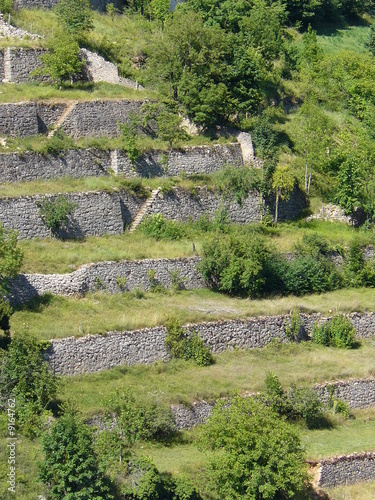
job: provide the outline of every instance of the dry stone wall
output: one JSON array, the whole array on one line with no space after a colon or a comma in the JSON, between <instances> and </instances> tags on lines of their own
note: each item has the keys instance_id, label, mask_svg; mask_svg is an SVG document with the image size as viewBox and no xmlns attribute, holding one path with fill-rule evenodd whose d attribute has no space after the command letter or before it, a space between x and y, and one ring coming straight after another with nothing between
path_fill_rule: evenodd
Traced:
<instances>
[{"instance_id":1,"label":"dry stone wall","mask_svg":"<svg viewBox=\"0 0 375 500\"><path fill-rule=\"evenodd\" d=\"M33 72L42 67L42 63L40 58L46 51L45 49L14 48L8 49L9 55L8 55L10 62L10 75L5 74L5 79L10 82L19 84L29 82L33 80L47 80L47 77L39 76L34 76Z\"/></svg>"},{"instance_id":2,"label":"dry stone wall","mask_svg":"<svg viewBox=\"0 0 375 500\"><path fill-rule=\"evenodd\" d=\"M158 151L151 151L143 154L139 160L135 163L134 168L124 152L116 151L116 172L122 174L126 177L144 177L179 176L182 172L187 175L196 174L209 174L218 171L226 165L237 166L243 166L241 147L239 143L234 143L226 145L200 146L177 150L173 150L169 153L165 153Z\"/></svg>"},{"instance_id":3,"label":"dry stone wall","mask_svg":"<svg viewBox=\"0 0 375 500\"><path fill-rule=\"evenodd\" d=\"M13 305L20 304L45 293L50 293L67 296L82 295L91 291L104 290L109 293L118 293L133 290L137 288L147 291L152 285L148 272L155 272L153 284L169 288L174 284L182 289L193 289L202 288L206 286L201 274L196 267L200 258L180 258L178 259L149 259L134 261L104 262L84 265L74 272L65 274L20 274L10 282L9 299Z\"/></svg>"},{"instance_id":4,"label":"dry stone wall","mask_svg":"<svg viewBox=\"0 0 375 500\"><path fill-rule=\"evenodd\" d=\"M164 175L178 175L182 172L188 175L193 174L208 174L221 169L227 164L234 166L241 166L242 160L240 147L237 143L227 145L221 145L187 148L183 150L169 152L168 158L168 170L163 169L161 152L153 151L144 154L137 163L134 170L124 151L114 150L110 152L94 149L86 149L68 150L55 155L43 155L31 152L26 152L21 155L14 153L9 153L0 154L0 182L11 182L54 179L65 176L70 176L75 178L106 175L110 169L117 174L127 177L142 176L146 178ZM48 126L62 113L63 107L57 105L53 107L39 106L38 110L39 122L39 128L43 127L47 130Z\"/></svg>"},{"instance_id":5,"label":"dry stone wall","mask_svg":"<svg viewBox=\"0 0 375 500\"><path fill-rule=\"evenodd\" d=\"M319 475L318 486L326 488L334 488L337 486L344 484L353 484L365 481L375 479L375 452L365 452L363 453L354 453L350 455L345 455L322 460L319 465Z\"/></svg>"},{"instance_id":6,"label":"dry stone wall","mask_svg":"<svg viewBox=\"0 0 375 500\"><path fill-rule=\"evenodd\" d=\"M130 195L125 191L111 193L101 192L73 193L66 195L76 206L65 228L58 233L61 238L73 237L78 238L88 236L96 236L106 234L122 234L125 226L129 224L139 210L143 200ZM44 223L39 213L38 203L46 197L38 195L22 198L0 198L0 220L5 228L17 230L21 239L38 238L45 238L50 236L49 229ZM49 195L52 200L57 195Z\"/></svg>"},{"instance_id":7,"label":"dry stone wall","mask_svg":"<svg viewBox=\"0 0 375 500\"><path fill-rule=\"evenodd\" d=\"M67 150L63 154L53 155L46 155L30 152L26 152L21 155L15 153L7 154L0 154L0 182L13 182L43 180L48 180L66 176L77 178L93 176L100 176L107 175L111 165L110 153L101 150L89 149L81 149L77 150Z\"/></svg>"},{"instance_id":8,"label":"dry stone wall","mask_svg":"<svg viewBox=\"0 0 375 500\"><path fill-rule=\"evenodd\" d=\"M118 122L123 123L128 122L129 113L136 112L144 101L114 100L94 100L90 101L78 102L65 119L61 127L67 134L75 138L84 137L119 136ZM66 107L66 103L54 104L48 103L20 102L0 105L0 136L18 136L22 137L46 133L48 128L56 122Z\"/></svg>"},{"instance_id":9,"label":"dry stone wall","mask_svg":"<svg viewBox=\"0 0 375 500\"><path fill-rule=\"evenodd\" d=\"M81 338L72 337L59 340L53 340L47 354L47 358L55 372L62 375L72 375L97 372L122 364L129 365L140 363L148 364L160 359L167 359L168 355L164 343L166 332L164 325L154 328L122 332L110 332L104 335L88 336ZM251 318L244 320L234 320L203 323L185 326L186 334L197 330L201 337L214 353L219 353L229 349L263 347L276 338L286 342L285 326L290 319L286 314L279 316ZM375 313L353 313L348 316L356 330L358 338L371 337L375 332ZM302 315L306 333L310 332L314 322L328 320L319 314Z\"/></svg>"},{"instance_id":10,"label":"dry stone wall","mask_svg":"<svg viewBox=\"0 0 375 500\"><path fill-rule=\"evenodd\" d=\"M314 389L317 393L319 398L323 403L327 403L330 395L337 399L343 400L348 404L351 409L359 409L375 407L375 378L366 378L364 379L353 379L334 381L315 385ZM206 421L210 416L215 405L215 401L203 401L194 401L191 405L172 405L171 409L175 420L176 426L179 430L192 428Z\"/></svg>"},{"instance_id":11,"label":"dry stone wall","mask_svg":"<svg viewBox=\"0 0 375 500\"><path fill-rule=\"evenodd\" d=\"M78 102L66 118L61 127L67 134L75 138L84 137L119 136L120 132L118 128L118 123L129 123L129 114L133 113L138 111L143 103L142 101L119 100L95 100L91 101Z\"/></svg>"},{"instance_id":12,"label":"dry stone wall","mask_svg":"<svg viewBox=\"0 0 375 500\"><path fill-rule=\"evenodd\" d=\"M132 195L125 191L111 193L103 192L73 193L66 195L76 206L73 213L69 218L66 226L58 235L63 238L78 238L88 236L97 236L105 234L121 234L136 216L144 200ZM176 187L171 193L163 195L159 194L150 205L147 214L161 213L168 219L181 221L196 220L205 213L212 219L219 208L225 206L228 210L228 214L231 221L239 224L256 222L261 219L263 209L257 192L250 193L241 206L235 201L224 202L218 193L210 191L205 188L197 188L194 193L188 192ZM40 217L38 203L46 197L38 195L18 198L0 198L0 220L6 229L14 229L18 231L20 239L45 238L50 235L49 230ZM289 203L293 203L292 199L280 206L280 218L283 213L284 205L288 214ZM57 195L47 195L53 198ZM295 211L294 216L299 214Z\"/></svg>"},{"instance_id":13,"label":"dry stone wall","mask_svg":"<svg viewBox=\"0 0 375 500\"><path fill-rule=\"evenodd\" d=\"M320 399L325 403L327 403L330 397L343 400L353 409L361 409L375 406L375 378L367 378L365 379L354 379L335 381L315 386Z\"/></svg>"}]
</instances>

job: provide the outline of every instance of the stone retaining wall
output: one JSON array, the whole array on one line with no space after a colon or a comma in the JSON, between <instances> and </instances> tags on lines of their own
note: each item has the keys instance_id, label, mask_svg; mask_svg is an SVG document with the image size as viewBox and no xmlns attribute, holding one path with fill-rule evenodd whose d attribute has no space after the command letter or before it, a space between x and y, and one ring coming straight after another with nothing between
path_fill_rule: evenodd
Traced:
<instances>
[{"instance_id":1,"label":"stone retaining wall","mask_svg":"<svg viewBox=\"0 0 375 500\"><path fill-rule=\"evenodd\" d=\"M151 151L142 155L134 169L123 151L115 150L110 152L96 149L74 149L55 154L44 155L32 152L26 152L21 155L14 153L8 153L0 154L0 182L8 182L31 181L40 179L47 180L67 176L76 178L107 175L110 170L127 178L140 176L149 178L163 175L176 176L183 172L187 175L196 174L209 174L222 168L226 165L237 166L242 166L242 159L240 146L237 142L233 144L195 147L172 151L166 155L168 161L167 169L163 169L162 161L163 153L156 151ZM40 121L46 130L55 117L61 114L62 107L56 106L52 108L39 108Z\"/></svg>"},{"instance_id":2,"label":"stone retaining wall","mask_svg":"<svg viewBox=\"0 0 375 500\"><path fill-rule=\"evenodd\" d=\"M361 409L375 407L375 378L366 378L364 379L353 379L334 381L318 384L314 386L319 398L323 403L327 403L331 393L334 398L343 400L348 404L351 409ZM175 420L176 426L179 430L192 428L206 421L210 416L215 405L215 401L196 401L189 405L172 405L171 409Z\"/></svg>"},{"instance_id":3,"label":"stone retaining wall","mask_svg":"<svg viewBox=\"0 0 375 500\"><path fill-rule=\"evenodd\" d=\"M361 453L354 453L350 455L345 455L322 460L319 465L319 475L318 486L325 488L334 488L340 485L352 484L369 480L373 480L375 477L375 452L365 452Z\"/></svg>"},{"instance_id":4,"label":"stone retaining wall","mask_svg":"<svg viewBox=\"0 0 375 500\"><path fill-rule=\"evenodd\" d=\"M159 359L167 359L168 355L164 343L166 331L164 325L154 328L122 332L110 332L104 335L88 336L77 339L73 337L57 340L52 340L47 356L52 368L58 373L64 375L73 375L101 371L121 364L130 365L141 363L149 364ZM276 338L286 342L285 326L289 319L288 314L278 316L251 318L244 320L234 320L203 323L185 326L186 332L198 331L201 337L209 346L213 353L219 353L229 349L263 347ZM372 337L375 333L375 313L353 313L348 315L357 332L358 338ZM301 315L305 329L305 334L310 331L314 322L328 320L319 314Z\"/></svg>"},{"instance_id":5,"label":"stone retaining wall","mask_svg":"<svg viewBox=\"0 0 375 500\"><path fill-rule=\"evenodd\" d=\"M129 113L136 112L144 102L142 101L116 100L95 100L89 101L77 102L72 110L65 119L61 127L67 134L77 138L82 137L119 136L118 122L123 123L128 122ZM47 133L47 129L57 121L66 107L67 103L50 103L20 102L20 103L0 104L0 136L16 136L23 137ZM46 111L56 109L55 115L49 115L46 123Z\"/></svg>"},{"instance_id":6,"label":"stone retaining wall","mask_svg":"<svg viewBox=\"0 0 375 500\"><path fill-rule=\"evenodd\" d=\"M66 195L76 206L73 213L68 219L67 225L58 235L63 238L75 238L108 234L121 234L136 216L144 200L130 194L126 191L112 192L113 193L101 192L71 193ZM196 220L205 213L212 219L219 208L223 207L227 208L229 218L231 222L240 224L260 221L263 210L259 193L253 192L244 200L242 206L235 201L224 201L218 192L212 192L205 188L197 187L192 193L177 187L167 194L159 193L148 208L147 214L154 214L161 213L168 219L180 221ZM39 214L39 208L37 204L46 197L39 195L26 197L12 198L0 198L0 220L5 228L18 230L20 239L41 238L49 237L50 233ZM280 219L284 218L284 213L292 212L296 218L299 213L292 196L288 201L280 204ZM53 199L57 195L45 195ZM297 211L292 211L291 206Z\"/></svg>"},{"instance_id":7,"label":"stone retaining wall","mask_svg":"<svg viewBox=\"0 0 375 500\"><path fill-rule=\"evenodd\" d=\"M137 112L143 103L143 101L117 100L94 100L88 101L78 102L66 118L61 126L62 130L69 135L75 138L86 137L99 137L106 136L110 137L119 136L120 132L118 128L118 123L129 123L129 114Z\"/></svg>"},{"instance_id":8,"label":"stone retaining wall","mask_svg":"<svg viewBox=\"0 0 375 500\"><path fill-rule=\"evenodd\" d=\"M150 271L155 271L154 285L161 285L169 289L173 284L181 289L194 289L206 287L201 274L197 271L196 266L200 258L180 258L178 259L149 259L134 261L104 262L84 265L76 271L68 274L22 274L11 280L9 298L13 305L20 304L45 293L50 293L67 296L82 295L90 291L105 290L109 293L118 293L138 289L147 291L151 289Z\"/></svg>"},{"instance_id":9,"label":"stone retaining wall","mask_svg":"<svg viewBox=\"0 0 375 500\"><path fill-rule=\"evenodd\" d=\"M59 236L63 238L71 237L78 238L88 236L97 236L105 234L122 234L125 226L129 224L139 210L143 200L133 196L124 191L110 193L102 192L71 193L66 195L76 206L72 215L68 217L68 222L65 228L59 232ZM39 208L37 203L44 199L44 196L38 195L22 198L0 198L0 219L5 229L14 229L18 231L20 239L41 238L46 238L50 237L50 232L39 214ZM46 195L52 199L57 195Z\"/></svg>"}]
</instances>

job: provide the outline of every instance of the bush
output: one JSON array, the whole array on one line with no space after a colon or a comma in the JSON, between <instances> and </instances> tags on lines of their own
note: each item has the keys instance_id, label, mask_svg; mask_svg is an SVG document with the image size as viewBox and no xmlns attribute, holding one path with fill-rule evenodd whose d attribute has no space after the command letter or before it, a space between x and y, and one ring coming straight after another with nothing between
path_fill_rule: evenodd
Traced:
<instances>
[{"instance_id":1,"label":"bush","mask_svg":"<svg viewBox=\"0 0 375 500\"><path fill-rule=\"evenodd\" d=\"M259 296L266 289L266 263L271 257L271 253L263 241L259 238L255 239L247 237L233 236L225 237L217 235L203 244L203 257L199 267L204 277L213 287L226 293L247 295L253 297Z\"/></svg>"},{"instance_id":2,"label":"bush","mask_svg":"<svg viewBox=\"0 0 375 500\"><path fill-rule=\"evenodd\" d=\"M42 482L48 486L50 499L103 499L109 500L115 498L111 493L112 488L110 482L99 468L97 458L94 452L91 431L81 420L79 416L73 411L66 411L52 426L49 433L44 436L42 446L45 458L40 467L41 471L40 476Z\"/></svg>"},{"instance_id":3,"label":"bush","mask_svg":"<svg viewBox=\"0 0 375 500\"><path fill-rule=\"evenodd\" d=\"M288 402L291 409L290 419L296 419L294 420L302 419L309 429L320 427L322 422L325 420L324 411L324 407L317 394L314 389L305 387L298 388L294 385L291 385L287 395Z\"/></svg>"},{"instance_id":4,"label":"bush","mask_svg":"<svg viewBox=\"0 0 375 500\"><path fill-rule=\"evenodd\" d=\"M208 346L205 345L198 333L192 332L188 338L181 324L176 318L168 322L166 326L167 331L165 340L165 344L168 351L172 356L172 357L187 360L191 359L195 361L198 366L210 366L214 361Z\"/></svg>"},{"instance_id":5,"label":"bush","mask_svg":"<svg viewBox=\"0 0 375 500\"><path fill-rule=\"evenodd\" d=\"M356 332L349 319L341 315L334 317L324 324L320 325L314 324L312 332L312 339L313 343L326 346L350 349L356 347L355 334Z\"/></svg>"},{"instance_id":6,"label":"bush","mask_svg":"<svg viewBox=\"0 0 375 500\"><path fill-rule=\"evenodd\" d=\"M324 407L317 394L313 389L304 387L298 389L295 385L291 385L288 391L284 391L278 378L274 372L268 372L265 381L266 389L262 400L279 415L291 421L303 420L308 428L318 428L325 419L324 412Z\"/></svg>"},{"instance_id":7,"label":"bush","mask_svg":"<svg viewBox=\"0 0 375 500\"><path fill-rule=\"evenodd\" d=\"M68 220L68 216L72 214L77 205L72 202L66 197L63 195L59 195L53 198L46 197L41 201L36 204L39 206L39 214L45 222L46 226L50 229L51 233L57 233L59 229L63 228L66 224Z\"/></svg>"},{"instance_id":8,"label":"bush","mask_svg":"<svg viewBox=\"0 0 375 500\"><path fill-rule=\"evenodd\" d=\"M142 221L139 227L140 231L147 236L153 237L157 240L177 240L181 239L184 235L184 231L182 227L175 222L166 220L162 214L156 214L154 215L146 216Z\"/></svg>"},{"instance_id":9,"label":"bush","mask_svg":"<svg viewBox=\"0 0 375 500\"><path fill-rule=\"evenodd\" d=\"M4 15L7 14L11 13L13 9L13 0L0 0L0 13L1 11Z\"/></svg>"},{"instance_id":10,"label":"bush","mask_svg":"<svg viewBox=\"0 0 375 500\"><path fill-rule=\"evenodd\" d=\"M253 398L242 398L238 396L228 401L218 401L207 424L203 426L199 443L202 449L210 451L209 458L207 480L211 492L224 500L244 498L260 499L292 498L302 491L308 480L302 447L296 432L289 424L278 417L270 408Z\"/></svg>"},{"instance_id":11,"label":"bush","mask_svg":"<svg viewBox=\"0 0 375 500\"><path fill-rule=\"evenodd\" d=\"M296 258L289 263L284 278L284 288L286 292L298 295L303 295L309 293L319 293L334 290L340 287L341 283L341 278L334 264L324 257L314 257L309 255Z\"/></svg>"},{"instance_id":12,"label":"bush","mask_svg":"<svg viewBox=\"0 0 375 500\"><path fill-rule=\"evenodd\" d=\"M214 174L214 182L220 192L227 198L231 199L234 197L237 202L242 205L244 199L246 199L250 191L255 190L259 190L260 184L259 172L255 169L250 168L245 166L240 168L228 166L222 170Z\"/></svg>"},{"instance_id":13,"label":"bush","mask_svg":"<svg viewBox=\"0 0 375 500\"><path fill-rule=\"evenodd\" d=\"M117 391L111 395L105 403L107 410L107 414L111 420L115 414L116 420L116 425L113 430L117 435L119 441L123 442L124 446L129 447L139 440L164 439L171 436L176 430L172 414L169 407L163 405L156 401L151 401L146 404L136 400L132 392L128 390L121 393Z\"/></svg>"},{"instance_id":14,"label":"bush","mask_svg":"<svg viewBox=\"0 0 375 500\"><path fill-rule=\"evenodd\" d=\"M6 401L9 396L17 399L16 411L17 421L27 435L32 437L39 432L43 422L42 415L56 396L57 383L55 378L43 356L43 345L31 336L25 333L20 333L13 337L7 351L3 353L0 362L0 393L2 401Z\"/></svg>"}]
</instances>

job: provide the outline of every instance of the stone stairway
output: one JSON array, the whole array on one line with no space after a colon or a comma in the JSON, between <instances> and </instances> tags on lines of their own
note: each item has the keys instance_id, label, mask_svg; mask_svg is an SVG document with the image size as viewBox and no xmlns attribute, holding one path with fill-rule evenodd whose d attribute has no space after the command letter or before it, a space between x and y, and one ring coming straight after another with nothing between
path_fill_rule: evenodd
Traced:
<instances>
[{"instance_id":1,"label":"stone stairway","mask_svg":"<svg viewBox=\"0 0 375 500\"><path fill-rule=\"evenodd\" d=\"M4 77L2 81L4 83L8 83L12 82L12 73L11 54L11 50L9 47L5 49L4 54L4 58L3 62L4 66Z\"/></svg>"},{"instance_id":2,"label":"stone stairway","mask_svg":"<svg viewBox=\"0 0 375 500\"><path fill-rule=\"evenodd\" d=\"M139 211L133 221L130 227L129 232L131 232L135 231L142 221L145 215L147 214L148 210L158 195L161 189L160 187L151 192L151 195L145 202L141 207Z\"/></svg>"},{"instance_id":3,"label":"stone stairway","mask_svg":"<svg viewBox=\"0 0 375 500\"><path fill-rule=\"evenodd\" d=\"M58 129L63 123L67 117L71 112L74 108L78 102L76 101L71 101L73 102L69 102L69 103L59 118L54 124L52 129L48 134L47 138L52 138Z\"/></svg>"}]
</instances>

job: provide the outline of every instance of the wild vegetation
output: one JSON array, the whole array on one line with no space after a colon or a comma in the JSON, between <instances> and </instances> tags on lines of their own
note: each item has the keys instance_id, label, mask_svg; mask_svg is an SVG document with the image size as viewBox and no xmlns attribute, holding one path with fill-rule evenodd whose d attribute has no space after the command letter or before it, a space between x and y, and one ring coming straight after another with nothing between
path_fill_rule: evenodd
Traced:
<instances>
[{"instance_id":1,"label":"wild vegetation","mask_svg":"<svg viewBox=\"0 0 375 500\"><path fill-rule=\"evenodd\" d=\"M181 291L178 276L173 276L171 291L159 286L150 270L151 291L136 290L112 296L99 291L78 299L46 295L13 311L3 300L0 309L2 336L0 363L2 401L14 396L17 401L18 495L28 500L44 493L51 498L109 498L190 500L224 498L290 498L306 494L308 478L303 459L374 448L374 409L351 412L344 403L331 398L327 407L323 406L310 386L336 377L373 376L373 341L354 342L354 332L341 312L374 310L375 260L363 258L363 247L374 244L375 188L374 112L375 102L373 5L366 0L245 1L187 0L170 13L169 2L162 0L124 0L121 11L109 3L106 13L92 12L86 0L61 0L53 11L13 9L10 0L0 0L0 8L19 27L46 35L42 41L25 40L17 45L49 47L42 71L51 78L51 84L1 85L0 102L36 99L149 98L148 102L129 124L119 125L120 137L74 140L60 133L49 139L43 137L8 140L2 151L36 151L47 156L72 147L123 148L134 166L143 150L230 141L238 130L251 132L256 154L264 162L260 170L226 168L214 175L189 178L126 180L110 176L99 179L69 179L1 186L3 196L28 195L104 189L126 189L146 197L156 186L166 193L178 184L193 192L201 183L220 192L224 201L234 199L241 204L251 189L276 198L274 221L267 213L260 225L237 227L228 223L228 213L223 207L213 217L183 224L170 221L159 215L145 218L136 233L74 241L16 241L16 234L0 229L1 293L5 294L7 280L19 272L68 272L85 263L112 260L201 255L201 270L213 290ZM64 379L54 378L43 359L45 340L168 323L167 347L173 359L150 366L120 367L101 373ZM286 334L291 341L299 340L299 312L320 311L334 316L330 322L313 327L312 342L273 344L261 350L227 352L213 357L197 333L186 338L180 325L188 322L290 312L294 310ZM289 197L296 184L306 193L313 209L326 202L338 203L360 228L337 223L310 222L278 223L278 202ZM96 51L117 65L122 76L138 81L146 90L134 90L115 85L77 82L81 68L79 46ZM168 405L224 396L232 398L219 404L207 426L195 431L176 433ZM39 213L56 236L73 207L64 196L42 200ZM83 420L98 413L113 426L95 434ZM200 136L192 137L180 128L184 116L197 127ZM0 417L0 440L5 443L8 430L3 402ZM230 395L236 392L262 391L257 400ZM7 478L6 456L1 448L0 478ZM350 487L350 497L366 498L363 490ZM332 264L332 254L342 258L342 266ZM127 279L118 277L117 284L123 288ZM8 491L1 486L0 497L7 498ZM14 42L3 39L2 48Z\"/></svg>"}]
</instances>

